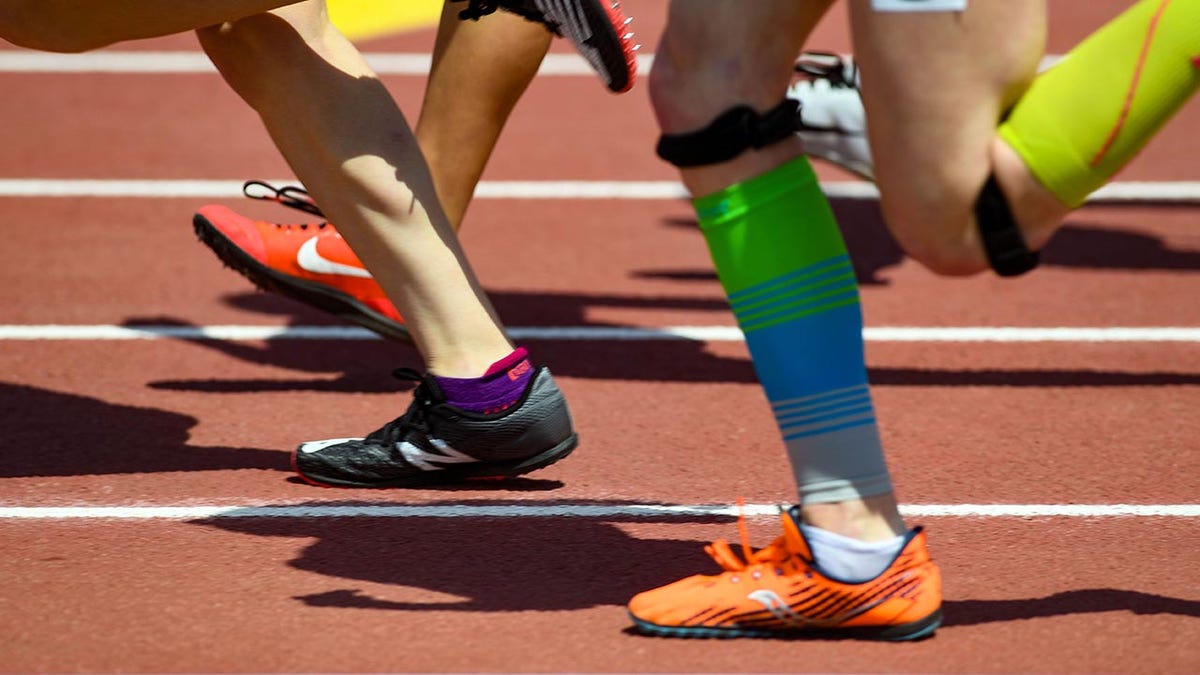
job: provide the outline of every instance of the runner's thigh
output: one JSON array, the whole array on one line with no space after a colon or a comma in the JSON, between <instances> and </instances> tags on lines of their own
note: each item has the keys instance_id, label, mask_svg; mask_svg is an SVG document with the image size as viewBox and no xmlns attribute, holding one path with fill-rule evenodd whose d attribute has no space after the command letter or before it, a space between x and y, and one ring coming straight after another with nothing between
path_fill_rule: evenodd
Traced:
<instances>
[{"instance_id":1,"label":"runner's thigh","mask_svg":"<svg viewBox=\"0 0 1200 675\"><path fill-rule=\"evenodd\" d=\"M249 16L294 3L299 0L210 0L183 2L175 0L0 0L0 38L28 48L59 52L83 52L122 41L170 35Z\"/></svg>"}]
</instances>

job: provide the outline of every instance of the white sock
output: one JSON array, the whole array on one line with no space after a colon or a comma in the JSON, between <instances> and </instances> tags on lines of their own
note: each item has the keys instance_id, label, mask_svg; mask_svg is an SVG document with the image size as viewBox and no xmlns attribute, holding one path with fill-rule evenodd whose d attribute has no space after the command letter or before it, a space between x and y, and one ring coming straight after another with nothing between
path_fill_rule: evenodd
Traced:
<instances>
[{"instance_id":1,"label":"white sock","mask_svg":"<svg viewBox=\"0 0 1200 675\"><path fill-rule=\"evenodd\" d=\"M905 543L907 535L901 535L891 539L873 542L863 541L801 523L800 528L809 545L816 565L821 572L835 580L857 583L868 581L882 573L895 558Z\"/></svg>"}]
</instances>

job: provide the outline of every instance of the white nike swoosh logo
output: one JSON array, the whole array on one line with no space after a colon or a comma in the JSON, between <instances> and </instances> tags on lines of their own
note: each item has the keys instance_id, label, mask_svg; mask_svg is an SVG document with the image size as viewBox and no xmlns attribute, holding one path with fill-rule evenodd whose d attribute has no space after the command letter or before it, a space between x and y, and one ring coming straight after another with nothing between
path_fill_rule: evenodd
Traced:
<instances>
[{"instance_id":1,"label":"white nike swoosh logo","mask_svg":"<svg viewBox=\"0 0 1200 675\"><path fill-rule=\"evenodd\" d=\"M355 266L339 263L328 259L321 256L317 249L317 236L305 241L297 253L296 260L298 265L303 269L313 273L341 275L362 278L371 278L371 274L366 270Z\"/></svg>"}]
</instances>

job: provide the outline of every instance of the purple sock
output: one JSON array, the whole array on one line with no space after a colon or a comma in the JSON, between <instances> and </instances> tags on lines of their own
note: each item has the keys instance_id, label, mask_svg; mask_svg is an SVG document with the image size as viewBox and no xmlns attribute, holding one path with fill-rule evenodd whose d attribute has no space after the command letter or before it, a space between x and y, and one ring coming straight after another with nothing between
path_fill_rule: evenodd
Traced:
<instances>
[{"instance_id":1,"label":"purple sock","mask_svg":"<svg viewBox=\"0 0 1200 675\"><path fill-rule=\"evenodd\" d=\"M525 348L521 347L492 365L483 376L476 378L455 378L435 376L435 380L441 389L450 405L470 411L488 414L500 412L510 407L519 400L534 372Z\"/></svg>"}]
</instances>

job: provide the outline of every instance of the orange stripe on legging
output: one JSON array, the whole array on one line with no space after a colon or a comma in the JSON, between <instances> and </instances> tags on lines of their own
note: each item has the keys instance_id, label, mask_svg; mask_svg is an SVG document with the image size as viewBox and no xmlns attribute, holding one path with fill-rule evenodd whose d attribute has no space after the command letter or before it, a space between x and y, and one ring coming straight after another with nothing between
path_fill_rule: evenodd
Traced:
<instances>
[{"instance_id":1,"label":"orange stripe on legging","mask_svg":"<svg viewBox=\"0 0 1200 675\"><path fill-rule=\"evenodd\" d=\"M1118 119L1110 134L1101 148L1091 161L1091 168L1097 167L1111 148L1127 120L1137 88L1158 23L1170 0L1163 0L1150 21L1135 72Z\"/></svg>"}]
</instances>

